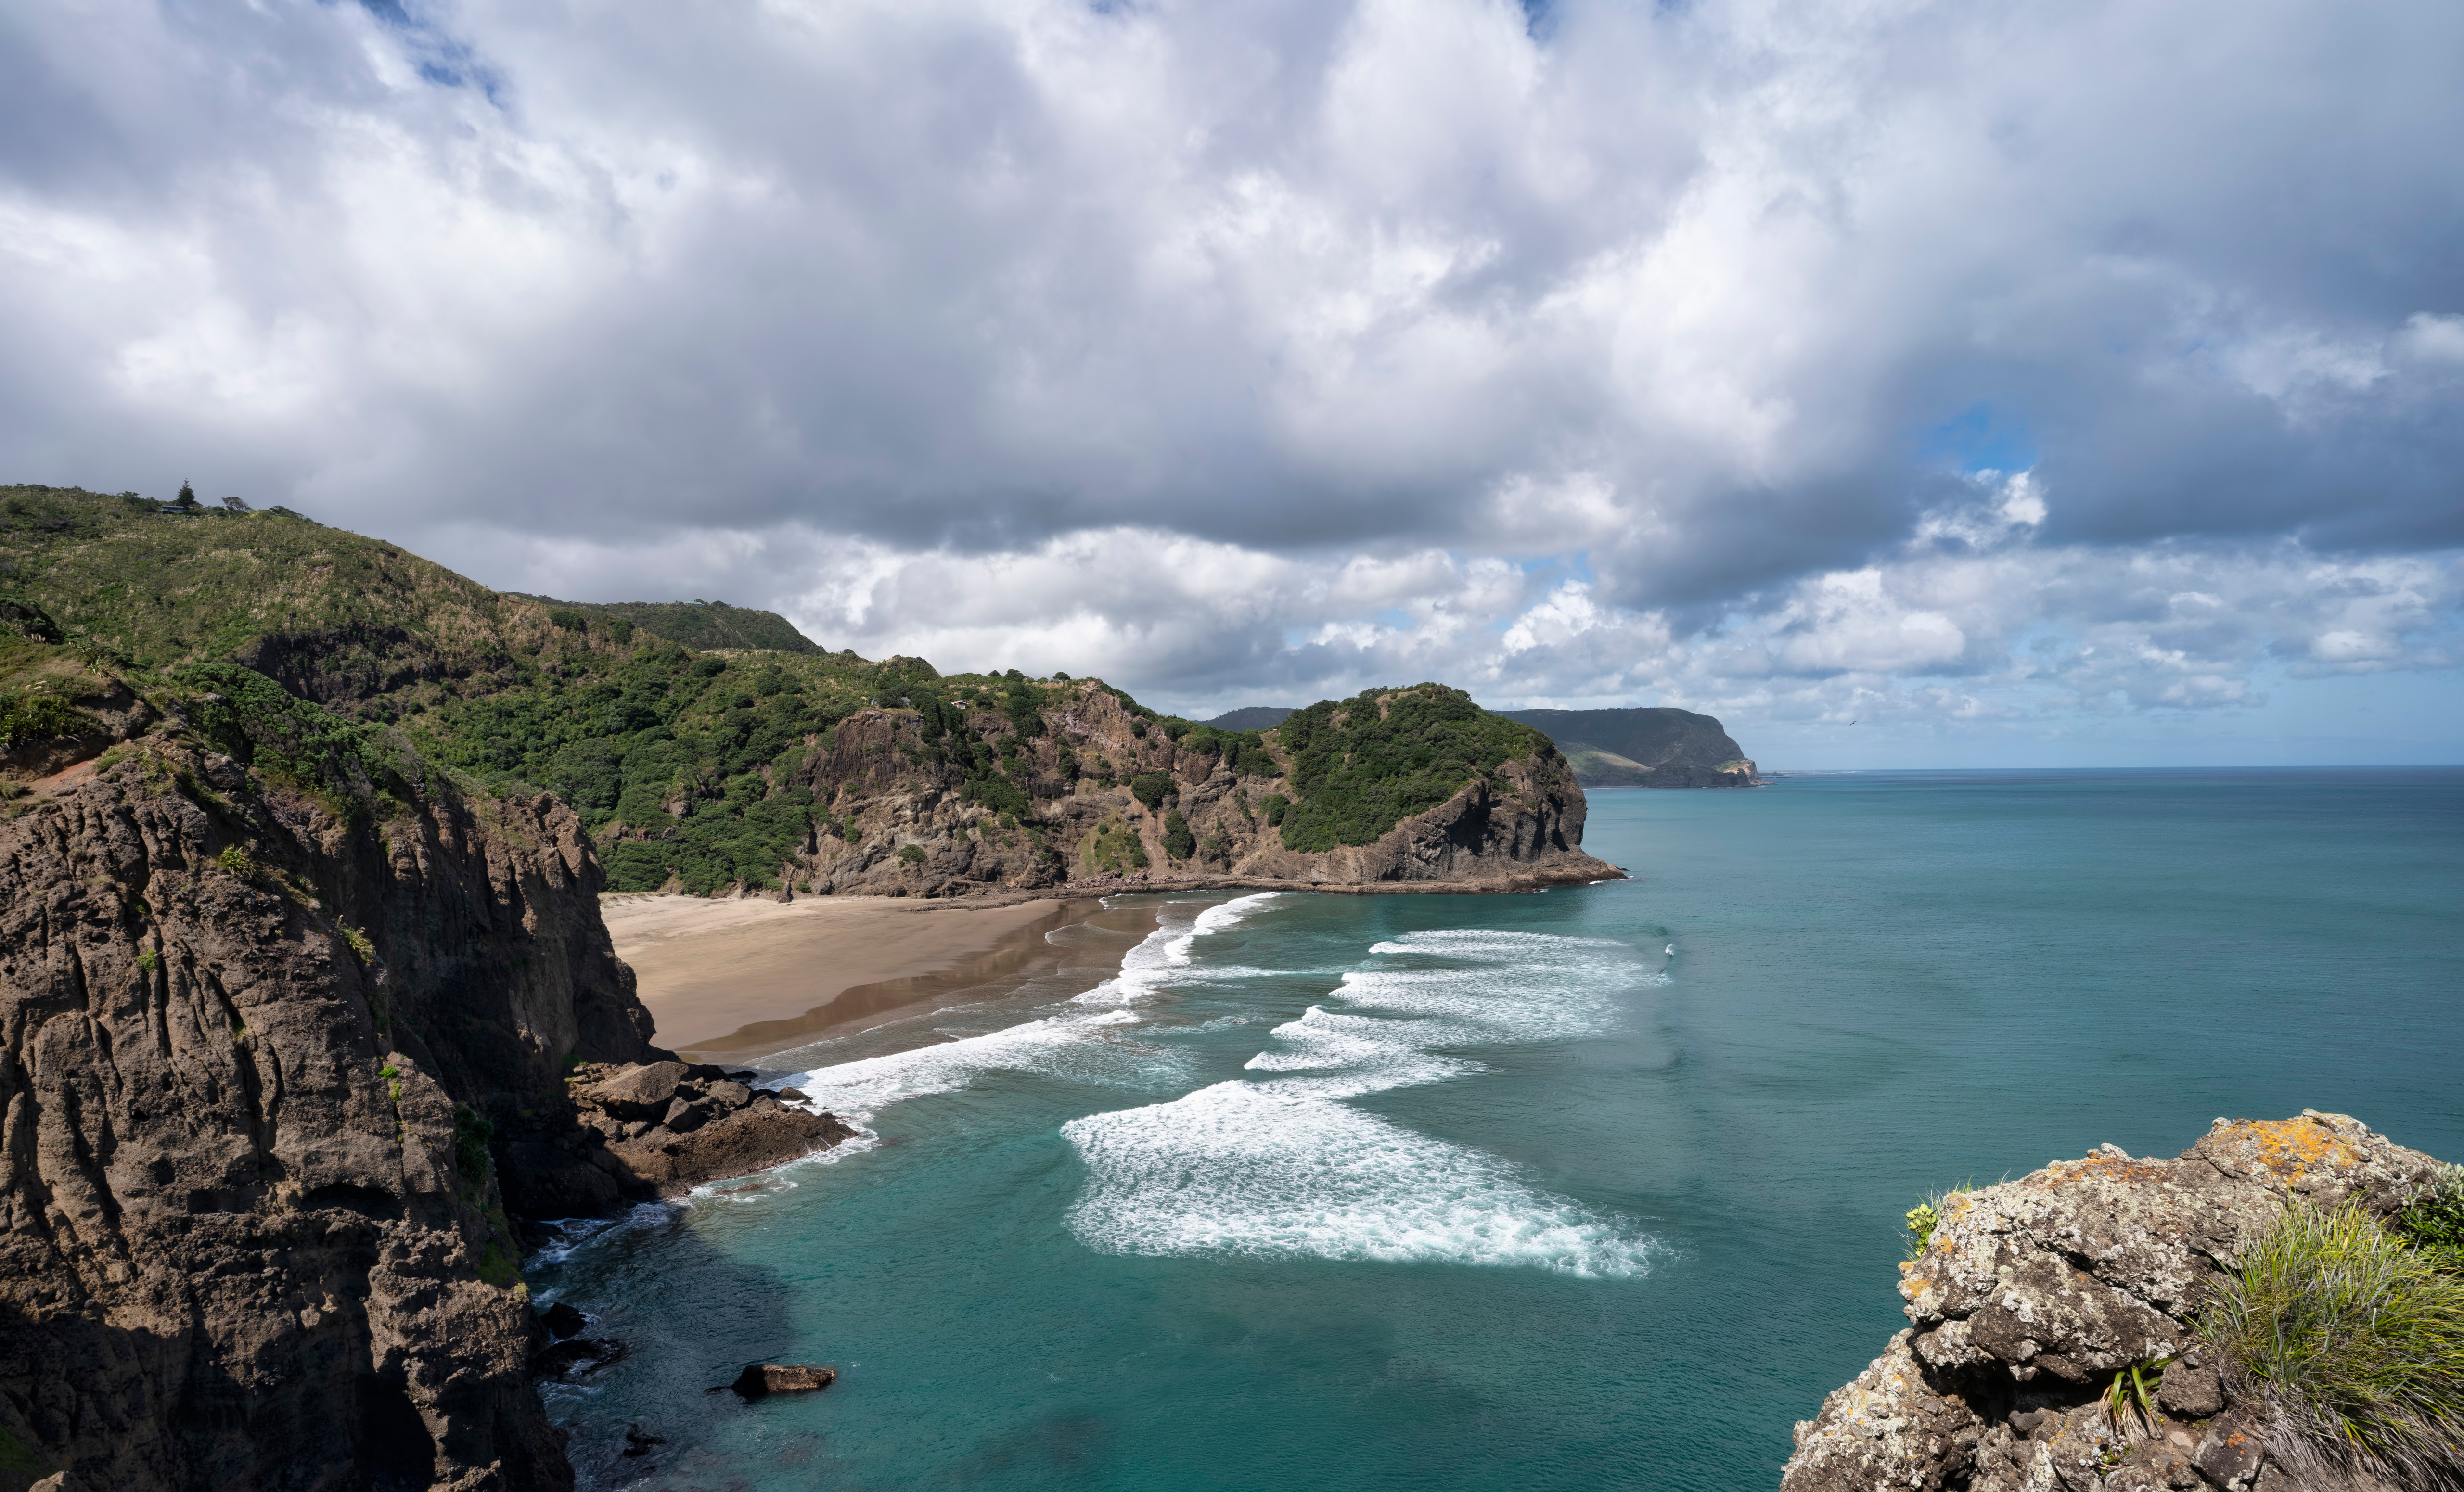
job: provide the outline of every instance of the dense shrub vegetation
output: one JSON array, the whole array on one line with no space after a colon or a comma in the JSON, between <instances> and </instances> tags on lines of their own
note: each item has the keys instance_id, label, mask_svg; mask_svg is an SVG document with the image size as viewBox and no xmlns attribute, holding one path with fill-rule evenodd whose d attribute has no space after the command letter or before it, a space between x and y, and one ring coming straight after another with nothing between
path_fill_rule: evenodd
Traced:
<instances>
[{"instance_id":1,"label":"dense shrub vegetation","mask_svg":"<svg viewBox=\"0 0 2464 1492\"><path fill-rule=\"evenodd\" d=\"M1292 713L1278 730L1297 798L1281 816L1282 843L1292 850L1314 851L1372 843L1403 819L1442 804L1469 779L1493 773L1506 761L1550 748L1540 732L1480 709L1462 691L1432 683L1405 690L1373 691L1341 702L1323 701ZM1276 816L1272 799L1267 804L1270 823Z\"/></svg>"}]
</instances>

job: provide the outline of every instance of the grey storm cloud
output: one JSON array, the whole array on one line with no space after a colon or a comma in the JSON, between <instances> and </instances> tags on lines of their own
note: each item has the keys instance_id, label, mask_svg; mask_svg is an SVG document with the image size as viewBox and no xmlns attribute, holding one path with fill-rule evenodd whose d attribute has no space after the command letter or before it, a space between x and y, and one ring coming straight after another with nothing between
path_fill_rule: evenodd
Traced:
<instances>
[{"instance_id":1,"label":"grey storm cloud","mask_svg":"<svg viewBox=\"0 0 2464 1492\"><path fill-rule=\"evenodd\" d=\"M498 584L596 594L713 594L781 606L836 645L1098 669L1195 702L1305 691L1423 669L1521 699L1661 697L1777 716L1890 707L1943 717L2245 705L2264 671L2450 669L2464 506L2464 10L2425 4L2013 4L1403 0L1103 5L1039 0L612 7L528 0L33 3L0 19L0 433L19 479L241 493L411 541Z\"/></svg>"}]
</instances>

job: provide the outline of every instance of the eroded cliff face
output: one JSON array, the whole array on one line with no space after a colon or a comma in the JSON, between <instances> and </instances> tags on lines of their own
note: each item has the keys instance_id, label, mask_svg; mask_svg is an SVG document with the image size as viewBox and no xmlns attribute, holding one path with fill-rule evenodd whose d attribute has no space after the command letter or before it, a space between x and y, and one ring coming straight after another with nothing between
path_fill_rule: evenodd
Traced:
<instances>
[{"instance_id":1,"label":"eroded cliff face","mask_svg":"<svg viewBox=\"0 0 2464 1492\"><path fill-rule=\"evenodd\" d=\"M827 751L815 753L800 779L833 815L837 830L813 834L799 863L781 868L781 881L819 893L953 896L988 890L1075 886L1095 889L1179 886L1408 889L1507 889L1615 877L1622 872L1580 849L1587 805L1571 765L1552 750L1507 762L1431 810L1405 819L1372 844L1306 853L1284 847L1268 801L1292 792L1287 757L1271 733L1264 759L1193 749L1133 713L1109 691L1090 683L1047 710L1048 734L1024 737L992 711L972 714L968 727L1004 742L1006 773L1036 803L1036 821L1023 823L964 795L959 771L929 746L913 713L868 709L839 724ZM1172 816L1186 825L1188 853L1175 854Z\"/></svg>"},{"instance_id":2,"label":"eroded cliff face","mask_svg":"<svg viewBox=\"0 0 2464 1492\"><path fill-rule=\"evenodd\" d=\"M2178 1158L2133 1158L2111 1147L2003 1184L1952 1197L1923 1253L1901 1267L1909 1327L1858 1378L1828 1396L1815 1420L1799 1424L1783 1492L2153 1492L2162 1488L2261 1492L2392 1492L2375 1480L2289 1470L2267 1450L2268 1425L2251 1406L2234 1405L2189 1325L2205 1293L2293 1196L2328 1210L2353 1199L2380 1218L2392 1214L2431 1178L2436 1161L2387 1140L2348 1116L2310 1112L2282 1122L2222 1121ZM2165 1359L2154 1412L2109 1413L2102 1396L2117 1373Z\"/></svg>"},{"instance_id":3,"label":"eroded cliff face","mask_svg":"<svg viewBox=\"0 0 2464 1492\"><path fill-rule=\"evenodd\" d=\"M550 800L467 800L443 788L348 803L322 786L295 787L166 730L11 805L0 838L0 1382L1 1488L68 1468L73 1485L126 1488L565 1487L571 1477L525 1374L535 1333L479 1117L560 1102L567 1059L630 1063L662 1055L596 913L597 870L573 818Z\"/></svg>"}]
</instances>

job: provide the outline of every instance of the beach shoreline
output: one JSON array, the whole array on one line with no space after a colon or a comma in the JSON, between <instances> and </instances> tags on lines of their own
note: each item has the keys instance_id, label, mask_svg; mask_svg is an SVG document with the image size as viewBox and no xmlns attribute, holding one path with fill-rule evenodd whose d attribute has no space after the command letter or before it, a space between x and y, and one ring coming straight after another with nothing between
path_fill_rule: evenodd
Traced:
<instances>
[{"instance_id":1,"label":"beach shoreline","mask_svg":"<svg viewBox=\"0 0 2464 1492\"><path fill-rule=\"evenodd\" d=\"M653 1040L688 1060L739 1064L891 1018L912 1006L973 992L998 993L1060 963L1063 954L1046 935L1103 911L1101 899L1067 894L936 900L892 898L711 899L650 892L603 896L603 914L618 955L636 972L637 994L656 1023Z\"/></svg>"}]
</instances>

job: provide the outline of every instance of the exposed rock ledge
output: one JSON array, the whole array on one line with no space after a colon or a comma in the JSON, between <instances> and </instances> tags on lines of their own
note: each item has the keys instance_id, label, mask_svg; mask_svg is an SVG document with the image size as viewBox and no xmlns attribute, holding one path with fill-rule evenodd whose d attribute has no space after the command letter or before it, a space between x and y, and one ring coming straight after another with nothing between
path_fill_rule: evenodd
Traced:
<instances>
[{"instance_id":1,"label":"exposed rock ledge","mask_svg":"<svg viewBox=\"0 0 2464 1492\"><path fill-rule=\"evenodd\" d=\"M799 1094L755 1091L722 1066L663 1061L648 1064L579 1065L567 1082L573 1108L519 1129L497 1152L508 1206L519 1216L547 1218L595 1215L627 1199L678 1196L704 1182L743 1175L834 1146L856 1132L834 1115L790 1107Z\"/></svg>"},{"instance_id":2,"label":"exposed rock ledge","mask_svg":"<svg viewBox=\"0 0 2464 1492\"><path fill-rule=\"evenodd\" d=\"M2193 1343L2189 1322L2211 1284L2238 1263L2236 1250L2280 1210L2288 1192L2327 1209L2356 1197L2375 1216L2390 1215L2435 1172L2432 1158L2390 1142L2348 1116L2305 1111L2300 1118L2269 1122L2217 1120L2209 1134L2176 1159L2132 1159L2114 1147L1950 1200L1925 1251L1901 1268L1910 1323L1857 1379L1829 1395L1815 1420L1799 1424L1782 1492L2151 1492L2163 1488L2277 1492L2390 1492L2382 1482L2298 1477L2271 1459L2254 1411L2229 1402L2216 1370ZM2110 1418L2101 1397L2118 1371L2185 1353L2162 1373L2158 1415Z\"/></svg>"}]
</instances>

